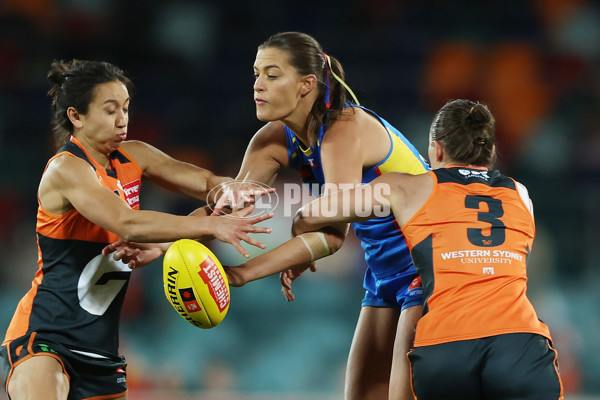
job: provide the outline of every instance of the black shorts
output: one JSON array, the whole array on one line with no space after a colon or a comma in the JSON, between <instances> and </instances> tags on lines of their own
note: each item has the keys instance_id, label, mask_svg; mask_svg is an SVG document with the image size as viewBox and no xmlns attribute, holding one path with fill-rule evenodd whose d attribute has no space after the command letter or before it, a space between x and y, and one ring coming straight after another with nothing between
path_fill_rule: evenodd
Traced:
<instances>
[{"instance_id":1,"label":"black shorts","mask_svg":"<svg viewBox=\"0 0 600 400\"><path fill-rule=\"evenodd\" d=\"M551 346L550 341L544 337L536 334L518 333L505 334L472 340L450 342L437 345L419 347L412 350L408 355L411 367L413 390L419 400L438 399L450 400L454 399L467 400L483 399L490 400L514 400L518 399L539 400L563 399L562 386L558 370L557 353Z\"/></svg>"},{"instance_id":2,"label":"black shorts","mask_svg":"<svg viewBox=\"0 0 600 400\"><path fill-rule=\"evenodd\" d=\"M72 351L60 344L44 339L42 334L33 333L14 340L5 346L0 348L0 362L2 366L4 388L6 389L7 380L16 366L33 356L40 355L51 356L60 362L66 375L68 376L70 385L68 400L101 399L111 399L125 395L127 391L126 376L126 363L124 357L102 358L89 357Z\"/></svg>"}]
</instances>

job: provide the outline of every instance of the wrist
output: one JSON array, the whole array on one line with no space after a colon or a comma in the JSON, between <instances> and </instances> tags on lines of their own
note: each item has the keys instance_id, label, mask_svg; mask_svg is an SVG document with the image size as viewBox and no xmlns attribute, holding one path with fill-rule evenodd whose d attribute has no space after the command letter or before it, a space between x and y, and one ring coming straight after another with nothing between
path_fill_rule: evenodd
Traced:
<instances>
[{"instance_id":1,"label":"wrist","mask_svg":"<svg viewBox=\"0 0 600 400\"><path fill-rule=\"evenodd\" d=\"M217 176L213 176L209 184L209 194L207 197L206 201L208 205L212 205L214 207L219 199L223 192L224 186L227 182L233 181L233 179L229 177Z\"/></svg>"}]
</instances>

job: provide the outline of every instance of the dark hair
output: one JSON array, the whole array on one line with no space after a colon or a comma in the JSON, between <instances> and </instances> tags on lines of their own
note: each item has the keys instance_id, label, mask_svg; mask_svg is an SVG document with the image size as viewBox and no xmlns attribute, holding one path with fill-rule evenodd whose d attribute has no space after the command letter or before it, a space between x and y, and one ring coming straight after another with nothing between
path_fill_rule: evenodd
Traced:
<instances>
[{"instance_id":1,"label":"dark hair","mask_svg":"<svg viewBox=\"0 0 600 400\"><path fill-rule=\"evenodd\" d=\"M468 100L458 99L446 103L438 112L434 118L431 128L432 139L442 143L450 159L457 162L485 166L492 166L495 161L494 145L495 141L495 118L485 104Z\"/></svg>"},{"instance_id":2,"label":"dark hair","mask_svg":"<svg viewBox=\"0 0 600 400\"><path fill-rule=\"evenodd\" d=\"M73 132L73 126L67 116L67 108L72 107L83 115L87 114L89 105L92 101L93 92L97 85L104 83L119 81L126 85L130 94L134 85L121 69L107 62L91 61L73 59L67 62L63 61L54 61L47 76L52 85L47 95L52 98L52 125L55 136L55 143L58 149L65 143Z\"/></svg>"},{"instance_id":3,"label":"dark hair","mask_svg":"<svg viewBox=\"0 0 600 400\"><path fill-rule=\"evenodd\" d=\"M272 35L268 39L258 46L258 50L269 48L275 48L285 51L290 54L289 63L297 70L300 75L314 74L318 79L318 97L310 112L307 123L309 140L314 144L319 126L323 124L331 124L339 117L343 110L346 102L346 90L340 82L333 76L332 72L344 81L345 75L342 67L338 60L329 55L332 71L328 71L329 66L321 46L316 39L307 34L299 32L283 32ZM329 95L330 107L326 108L326 85L329 79Z\"/></svg>"}]
</instances>

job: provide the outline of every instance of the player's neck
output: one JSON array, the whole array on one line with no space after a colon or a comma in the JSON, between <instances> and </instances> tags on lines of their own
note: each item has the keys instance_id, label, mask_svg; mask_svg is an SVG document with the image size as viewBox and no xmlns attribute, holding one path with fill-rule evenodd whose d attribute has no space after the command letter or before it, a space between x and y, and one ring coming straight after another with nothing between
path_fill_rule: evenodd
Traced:
<instances>
[{"instance_id":1,"label":"player's neck","mask_svg":"<svg viewBox=\"0 0 600 400\"><path fill-rule=\"evenodd\" d=\"M480 165L468 164L458 163L454 162L450 162L443 166L446 168L459 167L464 168L475 169L484 170L488 170L489 168L485 166Z\"/></svg>"}]
</instances>

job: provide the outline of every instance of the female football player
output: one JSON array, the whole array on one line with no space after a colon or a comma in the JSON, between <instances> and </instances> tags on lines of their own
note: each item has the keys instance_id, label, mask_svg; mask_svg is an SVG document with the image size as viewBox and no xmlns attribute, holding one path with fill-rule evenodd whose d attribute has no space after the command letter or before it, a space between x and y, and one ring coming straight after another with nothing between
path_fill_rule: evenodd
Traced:
<instances>
[{"instance_id":1,"label":"female football player","mask_svg":"<svg viewBox=\"0 0 600 400\"><path fill-rule=\"evenodd\" d=\"M527 284L526 268L535 235L533 208L526 187L490 167L495 159L494 117L485 105L467 100L455 100L444 105L435 117L430 129L428 154L433 171L415 176L401 173L386 174L363 186L323 196L300 209L295 226L297 232L309 232L331 224L368 220L375 212L392 212L403 232L423 285L425 314L417 324L414 346L409 355L414 393L419 400L448 399L472 400L507 399L563 399L562 386L558 371L557 354L552 345L548 326L539 320L533 306L526 296Z\"/></svg>"},{"instance_id":2,"label":"female football player","mask_svg":"<svg viewBox=\"0 0 600 400\"><path fill-rule=\"evenodd\" d=\"M238 177L271 185L282 168L297 170L305 183L319 196L328 185L367 183L385 172L396 171L414 174L424 173L428 167L413 145L394 127L374 112L360 106L344 79L343 67L335 58L325 53L319 43L312 36L298 32L286 32L273 35L259 46L254 64L254 97L257 118L266 123L254 136L248 146ZM354 224L355 233L362 242L368 267L364 279L365 294L347 365L345 391L347 400L412 399L406 354L412 345L415 325L422 312L421 288L404 239L393 217L389 215ZM294 300L290 283L305 270L313 267L313 262L332 253L342 245L348 228L346 223L333 229L328 227L319 232L298 235L275 250L228 271L231 286L241 286L248 282L280 271L284 294L288 300ZM137 257L136 249L118 243L106 247L108 251L115 251L115 257L122 258L133 265L142 265L147 261Z\"/></svg>"},{"instance_id":3,"label":"female football player","mask_svg":"<svg viewBox=\"0 0 600 400\"><path fill-rule=\"evenodd\" d=\"M327 54L313 37L300 32L284 32L272 36L259 46L254 64L254 96L257 118L266 123L253 137L248 147L238 176L266 183L272 183L281 168L295 169L318 197L331 185L367 183L386 172L395 171L416 174L425 172L428 167L413 145L394 127L374 112L360 106L344 79L343 67L335 58ZM345 395L348 400L389 399L410 399L411 395L406 354L412 344L415 324L423 311L420 285L411 285L417 276L404 239L392 215L353 224L354 231L363 244L367 266L363 284L366 291L350 352L346 372ZM347 224L334 229L326 228L320 232L298 235L272 253L267 253L228 271L233 286L284 270L281 278L286 299L293 300L290 283L314 261L330 254L341 246L347 231Z\"/></svg>"},{"instance_id":4,"label":"female football player","mask_svg":"<svg viewBox=\"0 0 600 400\"><path fill-rule=\"evenodd\" d=\"M248 254L240 245L241 240L260 247L265 246L247 234L269 232L268 228L253 225L271 216L249 217L252 207L236 212L237 218L200 216L178 216L139 209L142 178L147 178L167 188L205 200L210 190L226 180L198 167L175 160L147 143L127 140L131 82L120 69L106 62L72 60L68 62L54 62L48 76L53 85L49 93L52 100L52 120L60 149L49 161L40 181L38 193L37 235L39 268L29 290L19 303L0 349L6 390L12 400L29 399L107 399L126 398L126 361L118 352L118 329L120 312L131 271L128 265L102 254L103 247L119 238L139 242L167 242L182 238L199 239L213 237L234 245L243 255Z\"/></svg>"}]
</instances>

